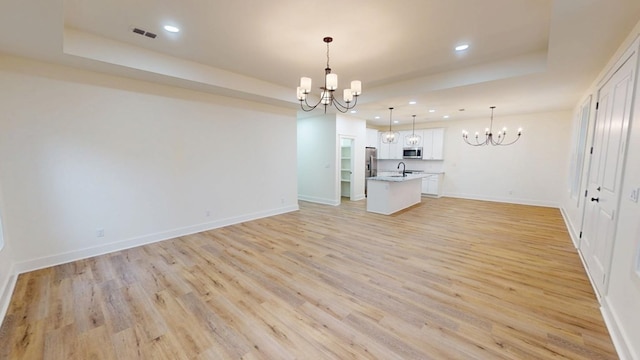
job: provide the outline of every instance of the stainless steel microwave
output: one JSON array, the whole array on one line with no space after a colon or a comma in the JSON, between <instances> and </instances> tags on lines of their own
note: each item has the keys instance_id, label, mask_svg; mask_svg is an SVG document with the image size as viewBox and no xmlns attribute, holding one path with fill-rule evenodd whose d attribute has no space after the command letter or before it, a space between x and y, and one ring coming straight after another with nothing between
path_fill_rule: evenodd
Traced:
<instances>
[{"instance_id":1,"label":"stainless steel microwave","mask_svg":"<svg viewBox=\"0 0 640 360\"><path fill-rule=\"evenodd\" d=\"M404 148L403 149L403 158L406 159L422 159L422 152L423 148L421 147L414 147L408 148L410 147L406 147Z\"/></svg>"}]
</instances>

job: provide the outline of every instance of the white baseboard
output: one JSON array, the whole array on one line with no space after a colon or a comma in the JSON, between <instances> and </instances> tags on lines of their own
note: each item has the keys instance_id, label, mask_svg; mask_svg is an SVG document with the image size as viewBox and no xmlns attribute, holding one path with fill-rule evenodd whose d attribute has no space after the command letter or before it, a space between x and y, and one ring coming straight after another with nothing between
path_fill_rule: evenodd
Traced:
<instances>
[{"instance_id":1,"label":"white baseboard","mask_svg":"<svg viewBox=\"0 0 640 360\"><path fill-rule=\"evenodd\" d=\"M577 233L573 225L570 220L569 216L568 216L564 207L561 207L560 209L563 219L575 248L579 249L580 240L579 233Z\"/></svg>"},{"instance_id":2,"label":"white baseboard","mask_svg":"<svg viewBox=\"0 0 640 360\"><path fill-rule=\"evenodd\" d=\"M158 233L151 234L93 247L28 260L12 264L8 277L0 289L0 326L5 317L16 283L19 274L105 254L174 238L244 222L277 215L299 210L299 206L296 204L290 206L252 213L243 215L175 229Z\"/></svg>"},{"instance_id":3,"label":"white baseboard","mask_svg":"<svg viewBox=\"0 0 640 360\"><path fill-rule=\"evenodd\" d=\"M335 206L339 206L340 204L340 199L336 200L337 199L332 199L322 198L310 196L300 195L299 193L298 198L299 200L316 203L327 205Z\"/></svg>"},{"instance_id":4,"label":"white baseboard","mask_svg":"<svg viewBox=\"0 0 640 360\"><path fill-rule=\"evenodd\" d=\"M601 304L602 305L600 309L606 325L612 339L612 341L620 359L621 360L635 360L640 359L640 355L633 349L626 344L632 344L631 338L629 334L625 333L624 329L618 326L619 322L619 319L613 308L609 307L606 297L602 299Z\"/></svg>"},{"instance_id":5,"label":"white baseboard","mask_svg":"<svg viewBox=\"0 0 640 360\"><path fill-rule=\"evenodd\" d=\"M506 203L525 205L547 207L556 208L560 208L559 203L554 202L542 201L527 199L507 198L482 196L470 194L450 193L445 193L441 196L448 197L475 200Z\"/></svg>"},{"instance_id":6,"label":"white baseboard","mask_svg":"<svg viewBox=\"0 0 640 360\"><path fill-rule=\"evenodd\" d=\"M18 274L70 262L144 245L170 239L195 233L214 229L239 223L258 219L299 210L298 204L290 206L252 213L189 226L133 238L93 247L23 261L15 264L14 273Z\"/></svg>"},{"instance_id":7,"label":"white baseboard","mask_svg":"<svg viewBox=\"0 0 640 360\"><path fill-rule=\"evenodd\" d=\"M608 303L605 296L601 296L587 267L584 256L579 247L580 241L579 236L569 219L564 208L561 208L561 212L571 238L576 248L586 274L599 303L600 303L600 310L619 358L622 360L629 360L640 359L640 355L630 348L627 344L632 344L629 336L618 325L620 322L615 312Z\"/></svg>"}]
</instances>

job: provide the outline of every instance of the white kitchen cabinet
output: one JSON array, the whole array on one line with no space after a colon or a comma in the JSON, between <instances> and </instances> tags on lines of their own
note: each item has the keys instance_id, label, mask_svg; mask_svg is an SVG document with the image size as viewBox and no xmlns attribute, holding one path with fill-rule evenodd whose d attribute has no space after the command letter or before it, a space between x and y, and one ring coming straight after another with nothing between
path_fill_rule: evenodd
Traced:
<instances>
[{"instance_id":1,"label":"white kitchen cabinet","mask_svg":"<svg viewBox=\"0 0 640 360\"><path fill-rule=\"evenodd\" d=\"M444 138L444 128L433 128L423 130L423 160L443 160Z\"/></svg>"},{"instance_id":2,"label":"white kitchen cabinet","mask_svg":"<svg viewBox=\"0 0 640 360\"><path fill-rule=\"evenodd\" d=\"M440 198L442 195L442 191L441 186L443 178L443 174L433 174L433 175L426 177L422 179L422 194Z\"/></svg>"},{"instance_id":3,"label":"white kitchen cabinet","mask_svg":"<svg viewBox=\"0 0 640 360\"><path fill-rule=\"evenodd\" d=\"M379 139L378 155L378 159L403 159L403 144L401 134L397 143L386 143L386 144L382 142L382 137L383 132L380 132L378 137Z\"/></svg>"},{"instance_id":4,"label":"white kitchen cabinet","mask_svg":"<svg viewBox=\"0 0 640 360\"><path fill-rule=\"evenodd\" d=\"M406 137L409 133L408 131L404 130L400 131L399 130L400 137L398 143L402 148L407 147L406 142Z\"/></svg>"},{"instance_id":5,"label":"white kitchen cabinet","mask_svg":"<svg viewBox=\"0 0 640 360\"><path fill-rule=\"evenodd\" d=\"M378 134L378 130L374 129L367 128L366 131L366 147L373 147L378 148L379 146Z\"/></svg>"}]
</instances>

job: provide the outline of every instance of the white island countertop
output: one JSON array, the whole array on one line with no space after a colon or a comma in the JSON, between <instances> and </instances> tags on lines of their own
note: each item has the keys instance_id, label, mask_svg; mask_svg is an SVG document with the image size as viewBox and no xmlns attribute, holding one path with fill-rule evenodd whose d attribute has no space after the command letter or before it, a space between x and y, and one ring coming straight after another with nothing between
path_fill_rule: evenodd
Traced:
<instances>
[{"instance_id":1,"label":"white island countertop","mask_svg":"<svg viewBox=\"0 0 640 360\"><path fill-rule=\"evenodd\" d=\"M398 175L379 176L367 178L367 202L366 211L387 215L391 214L419 203L421 202L421 198L422 178L432 176L429 174L407 174L406 176Z\"/></svg>"},{"instance_id":2,"label":"white island countertop","mask_svg":"<svg viewBox=\"0 0 640 360\"><path fill-rule=\"evenodd\" d=\"M395 175L388 175L372 177L367 178L367 180L382 181L400 182L423 178L428 177L435 174L419 173L413 173L411 174L407 174L403 178L403 176L399 174Z\"/></svg>"}]
</instances>

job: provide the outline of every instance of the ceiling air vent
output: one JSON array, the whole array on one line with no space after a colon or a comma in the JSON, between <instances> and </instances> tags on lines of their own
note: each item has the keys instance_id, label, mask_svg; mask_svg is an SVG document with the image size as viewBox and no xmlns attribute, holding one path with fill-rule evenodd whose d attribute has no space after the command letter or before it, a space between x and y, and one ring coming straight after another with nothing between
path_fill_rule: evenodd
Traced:
<instances>
[{"instance_id":1,"label":"ceiling air vent","mask_svg":"<svg viewBox=\"0 0 640 360\"><path fill-rule=\"evenodd\" d=\"M150 32L144 30L139 28L133 28L133 30L132 31L137 34L145 36L149 38L154 39L157 37L157 34Z\"/></svg>"}]
</instances>

